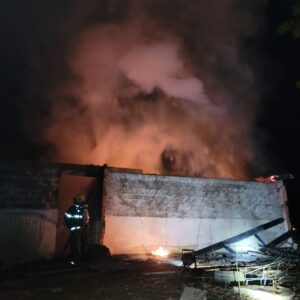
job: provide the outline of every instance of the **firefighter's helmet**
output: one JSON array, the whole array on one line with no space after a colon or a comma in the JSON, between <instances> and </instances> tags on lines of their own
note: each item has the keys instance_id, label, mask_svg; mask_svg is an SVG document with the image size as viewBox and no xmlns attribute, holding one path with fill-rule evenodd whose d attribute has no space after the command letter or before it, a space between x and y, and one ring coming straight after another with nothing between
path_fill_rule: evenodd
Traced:
<instances>
[{"instance_id":1,"label":"firefighter's helmet","mask_svg":"<svg viewBox=\"0 0 300 300\"><path fill-rule=\"evenodd\" d=\"M85 196L82 194L76 194L73 198L74 205L75 204L83 204L85 201Z\"/></svg>"}]
</instances>

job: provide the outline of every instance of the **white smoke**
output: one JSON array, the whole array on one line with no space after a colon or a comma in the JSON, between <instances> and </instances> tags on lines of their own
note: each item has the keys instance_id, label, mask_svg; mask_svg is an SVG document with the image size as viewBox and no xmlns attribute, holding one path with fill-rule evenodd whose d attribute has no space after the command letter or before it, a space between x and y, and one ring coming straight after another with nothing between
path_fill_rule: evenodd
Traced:
<instances>
[{"instance_id":1,"label":"white smoke","mask_svg":"<svg viewBox=\"0 0 300 300\"><path fill-rule=\"evenodd\" d=\"M208 68L206 62L204 70L199 69L199 62L194 66L181 35L173 31L167 26L163 29L163 23L155 22L142 13L139 18L132 18L125 22L114 24L102 24L85 29L73 42L69 60L73 73L78 75L80 80L61 87L57 92L59 101L55 102L52 113L52 122L45 132L46 139L55 144L58 150L56 159L68 162L107 164L118 167L139 168L146 172L183 175L200 175L210 177L242 178L246 176L247 166L253 159L253 148L250 136L253 121L252 112L244 110L243 99L232 95L216 77L212 80L214 72L203 73ZM237 70L237 50L232 45L226 49L233 49L228 60L233 62ZM71 94L78 101L77 105L70 105L65 99L65 94ZM214 53L205 53L213 65L217 59ZM246 66L241 66L248 79L251 72ZM236 106L232 105L234 101L238 101ZM224 78L224 82L228 82L229 78ZM243 90L242 86L236 90Z\"/></svg>"},{"instance_id":2,"label":"white smoke","mask_svg":"<svg viewBox=\"0 0 300 300\"><path fill-rule=\"evenodd\" d=\"M132 80L139 88L147 93L152 92L155 88L159 88L164 92L171 97L193 101L207 105L209 101L204 91L203 85L201 81L190 73L184 66L183 62L179 56L179 46L174 43L166 41L161 41L163 42L144 45L139 45L132 49L121 58L119 65L121 69L128 79Z\"/></svg>"}]
</instances>

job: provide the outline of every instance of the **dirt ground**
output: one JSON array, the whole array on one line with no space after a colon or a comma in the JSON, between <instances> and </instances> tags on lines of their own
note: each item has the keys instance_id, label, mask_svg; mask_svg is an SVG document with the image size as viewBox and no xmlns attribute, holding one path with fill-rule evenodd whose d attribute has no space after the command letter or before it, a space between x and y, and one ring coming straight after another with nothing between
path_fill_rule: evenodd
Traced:
<instances>
[{"instance_id":1,"label":"dirt ground","mask_svg":"<svg viewBox=\"0 0 300 300\"><path fill-rule=\"evenodd\" d=\"M132 299L136 300L143 299L158 299L171 300L180 299L185 287L193 287L199 289L205 290L207 300L244 299L249 299L233 292L231 287L227 287L223 284L218 284L214 282L208 277L198 273L183 271L182 267L175 266L168 261L164 261L151 257L139 259L124 257L111 257L113 258L90 262L82 262L74 266L70 266L64 261L57 261L37 262L29 264L20 265L1 271L0 276L0 300L10 299L14 300L29 299L43 299L41 300L54 299L74 300L81 299ZM188 298L191 299L206 299L204 298Z\"/></svg>"}]
</instances>

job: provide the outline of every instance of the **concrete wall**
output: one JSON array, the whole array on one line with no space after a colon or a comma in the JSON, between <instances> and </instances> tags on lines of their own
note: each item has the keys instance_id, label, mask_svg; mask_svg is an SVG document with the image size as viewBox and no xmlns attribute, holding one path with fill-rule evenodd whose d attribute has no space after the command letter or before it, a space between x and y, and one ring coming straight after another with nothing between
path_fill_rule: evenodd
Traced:
<instances>
[{"instance_id":1,"label":"concrete wall","mask_svg":"<svg viewBox=\"0 0 300 300\"><path fill-rule=\"evenodd\" d=\"M108 246L113 253L147 253L159 246L163 246L175 251L179 251L183 248L198 249L233 236L280 217L286 217L285 210L286 193L282 182L268 183L249 182L181 177L149 175L114 172L107 170L104 183L105 227L104 244ZM267 241L269 241L288 229L288 221L259 235ZM249 248L255 249L257 244L253 237L232 246L238 250Z\"/></svg>"},{"instance_id":2,"label":"concrete wall","mask_svg":"<svg viewBox=\"0 0 300 300\"><path fill-rule=\"evenodd\" d=\"M0 203L1 209L8 208L25 208L49 209L57 207L57 195L60 175L59 174L60 170L56 168L49 168L34 166L27 164L2 164L0 166Z\"/></svg>"},{"instance_id":3,"label":"concrete wall","mask_svg":"<svg viewBox=\"0 0 300 300\"><path fill-rule=\"evenodd\" d=\"M1 163L0 168L0 238L1 242L0 253L0 260L4 263L19 261L26 261L50 256L54 253L55 247L56 232L57 212L57 197L59 185L60 173L57 168L51 168L39 167L28 164L17 164Z\"/></svg>"}]
</instances>

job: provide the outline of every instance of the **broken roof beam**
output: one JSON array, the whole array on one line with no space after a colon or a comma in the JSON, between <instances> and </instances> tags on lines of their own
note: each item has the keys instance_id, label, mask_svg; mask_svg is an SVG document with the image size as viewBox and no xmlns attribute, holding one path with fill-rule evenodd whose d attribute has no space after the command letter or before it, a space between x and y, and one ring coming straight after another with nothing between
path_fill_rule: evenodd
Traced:
<instances>
[{"instance_id":1,"label":"broken roof beam","mask_svg":"<svg viewBox=\"0 0 300 300\"><path fill-rule=\"evenodd\" d=\"M194 262L196 267L196 257L202 255L209 253L209 252L218 250L222 248L224 248L228 251L233 254L236 252L231 248L227 245L230 244L235 243L254 235L254 237L258 233L265 230L275 226L284 222L284 218L279 218L264 224L258 226L252 229L225 240L196 251L187 249L183 249L183 253L185 251L190 251L182 254L181 259L183 263L184 266L188 266L192 264Z\"/></svg>"},{"instance_id":2,"label":"broken roof beam","mask_svg":"<svg viewBox=\"0 0 300 300\"><path fill-rule=\"evenodd\" d=\"M254 236L262 245L266 245L266 244L262 238L257 234L254 235Z\"/></svg>"},{"instance_id":3,"label":"broken roof beam","mask_svg":"<svg viewBox=\"0 0 300 300\"><path fill-rule=\"evenodd\" d=\"M198 250L194 252L195 256L198 256L213 251L223 248L226 248L227 244L230 244L235 243L254 235L260 232L275 226L284 222L284 218L279 218L274 220L256 227L243 233L237 235L228 239L222 241L199 250Z\"/></svg>"},{"instance_id":4,"label":"broken roof beam","mask_svg":"<svg viewBox=\"0 0 300 300\"><path fill-rule=\"evenodd\" d=\"M271 247L275 247L286 240L292 237L296 234L296 231L294 230L290 230L286 232L273 240L266 245L265 246L266 248Z\"/></svg>"}]
</instances>

